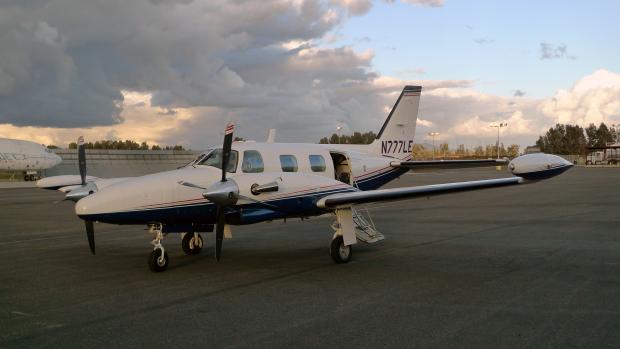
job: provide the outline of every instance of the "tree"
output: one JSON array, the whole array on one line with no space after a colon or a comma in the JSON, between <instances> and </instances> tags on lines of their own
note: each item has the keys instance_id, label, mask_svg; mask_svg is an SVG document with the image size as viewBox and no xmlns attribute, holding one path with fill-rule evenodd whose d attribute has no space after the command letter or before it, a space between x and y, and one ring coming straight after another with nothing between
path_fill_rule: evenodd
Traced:
<instances>
[{"instance_id":1,"label":"tree","mask_svg":"<svg viewBox=\"0 0 620 349\"><path fill-rule=\"evenodd\" d=\"M611 143L615 140L610 130L605 123L601 123L598 128L596 133L598 142L598 146L605 146L609 143Z\"/></svg>"},{"instance_id":2,"label":"tree","mask_svg":"<svg viewBox=\"0 0 620 349\"><path fill-rule=\"evenodd\" d=\"M555 127L549 129L544 136L540 136L535 145L540 148L542 152L558 154L582 154L584 151L584 147L586 144L586 139L584 135L584 129L577 125L572 125L556 124ZM594 138L596 135L596 126L591 124L585 131L589 138L593 135Z\"/></svg>"},{"instance_id":3,"label":"tree","mask_svg":"<svg viewBox=\"0 0 620 349\"><path fill-rule=\"evenodd\" d=\"M506 150L505 156L509 158L514 158L518 156L519 156L519 145L515 144L511 144Z\"/></svg>"},{"instance_id":4,"label":"tree","mask_svg":"<svg viewBox=\"0 0 620 349\"><path fill-rule=\"evenodd\" d=\"M587 137L587 145L591 147L596 145L598 143L597 136L597 126L591 123L585 130Z\"/></svg>"},{"instance_id":5,"label":"tree","mask_svg":"<svg viewBox=\"0 0 620 349\"><path fill-rule=\"evenodd\" d=\"M371 144L375 139L377 135L373 132L365 132L367 133L354 132L354 135L340 135L333 133L329 138L325 137L321 138L319 142L321 144Z\"/></svg>"}]
</instances>

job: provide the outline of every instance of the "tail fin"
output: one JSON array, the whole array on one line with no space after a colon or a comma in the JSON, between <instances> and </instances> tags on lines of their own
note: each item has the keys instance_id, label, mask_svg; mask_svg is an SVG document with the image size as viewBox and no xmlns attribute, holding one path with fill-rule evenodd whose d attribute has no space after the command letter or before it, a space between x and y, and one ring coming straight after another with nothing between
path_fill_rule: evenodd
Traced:
<instances>
[{"instance_id":1,"label":"tail fin","mask_svg":"<svg viewBox=\"0 0 620 349\"><path fill-rule=\"evenodd\" d=\"M407 159L411 157L411 153L414 142L414 137L419 106L420 97L422 86L405 86L394 106L388 116L371 147L374 154L392 157L400 159Z\"/></svg>"}]
</instances>

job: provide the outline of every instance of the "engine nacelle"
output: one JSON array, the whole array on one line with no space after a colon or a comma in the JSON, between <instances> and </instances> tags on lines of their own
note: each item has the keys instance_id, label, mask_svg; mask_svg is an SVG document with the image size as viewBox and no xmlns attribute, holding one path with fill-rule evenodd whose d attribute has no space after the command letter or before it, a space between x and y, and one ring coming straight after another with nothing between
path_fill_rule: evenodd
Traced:
<instances>
[{"instance_id":1,"label":"engine nacelle","mask_svg":"<svg viewBox=\"0 0 620 349\"><path fill-rule=\"evenodd\" d=\"M508 165L510 170L515 175L530 180L537 180L550 178L558 175L573 167L572 163L559 156L550 154L540 153L533 154L528 154L520 156L512 160Z\"/></svg>"}]
</instances>

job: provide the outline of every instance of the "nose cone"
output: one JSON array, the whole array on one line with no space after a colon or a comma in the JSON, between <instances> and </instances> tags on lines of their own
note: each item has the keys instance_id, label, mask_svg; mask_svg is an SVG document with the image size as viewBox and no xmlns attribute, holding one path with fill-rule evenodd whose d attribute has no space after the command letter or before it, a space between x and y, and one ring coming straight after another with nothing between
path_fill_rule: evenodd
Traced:
<instances>
[{"instance_id":1,"label":"nose cone","mask_svg":"<svg viewBox=\"0 0 620 349\"><path fill-rule=\"evenodd\" d=\"M559 156L550 154L538 153L536 154L529 154L518 157L512 160L509 164L509 168L513 174L530 180L536 180L550 178L560 174L571 168L574 164Z\"/></svg>"}]
</instances>

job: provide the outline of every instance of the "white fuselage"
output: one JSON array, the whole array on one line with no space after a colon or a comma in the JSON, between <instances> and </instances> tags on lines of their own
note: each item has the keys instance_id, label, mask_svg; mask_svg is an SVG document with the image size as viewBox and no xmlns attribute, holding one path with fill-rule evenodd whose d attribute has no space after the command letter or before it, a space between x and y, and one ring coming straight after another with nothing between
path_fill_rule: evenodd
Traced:
<instances>
[{"instance_id":1,"label":"white fuselage","mask_svg":"<svg viewBox=\"0 0 620 349\"><path fill-rule=\"evenodd\" d=\"M41 145L33 142L12 139L0 138L0 170L17 171L37 171L51 168L59 164L62 160L60 157Z\"/></svg>"},{"instance_id":2,"label":"white fuselage","mask_svg":"<svg viewBox=\"0 0 620 349\"><path fill-rule=\"evenodd\" d=\"M343 146L333 147L329 145L240 142L233 143L228 178L239 185L240 194L280 208L276 212L292 216L306 212L312 215L320 212L310 212L309 208L317 209L311 200L330 192L376 189L407 171L389 165L395 158L345 150ZM150 221L173 222L194 221L213 216L214 205L202 196L203 190L179 185L181 181L207 187L219 181L221 170L213 165L222 163L218 157L210 157L213 161L210 165L204 156L209 157L209 150L192 163L181 169L123 180L107 186L102 190L80 200L76 206L76 213L83 218L121 224L136 224ZM256 195L251 193L252 184L260 185L274 181L278 183L279 191ZM270 206L257 206L255 211L269 218L278 218L274 213L265 213ZM242 217L245 223L255 218ZM411 155L405 155L401 160L408 159ZM244 214L255 214L246 209Z\"/></svg>"}]
</instances>

